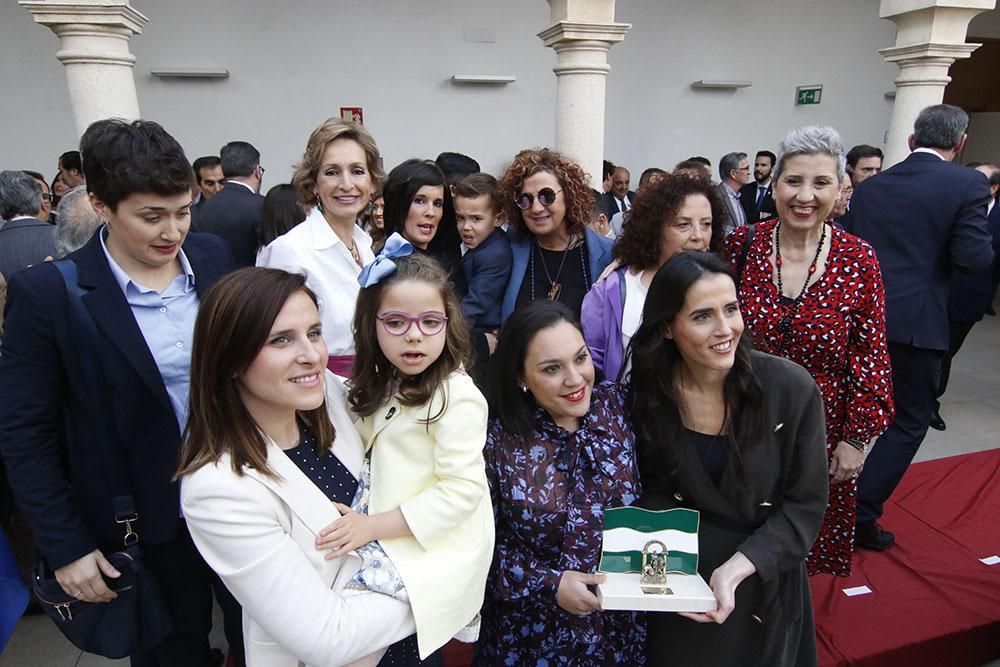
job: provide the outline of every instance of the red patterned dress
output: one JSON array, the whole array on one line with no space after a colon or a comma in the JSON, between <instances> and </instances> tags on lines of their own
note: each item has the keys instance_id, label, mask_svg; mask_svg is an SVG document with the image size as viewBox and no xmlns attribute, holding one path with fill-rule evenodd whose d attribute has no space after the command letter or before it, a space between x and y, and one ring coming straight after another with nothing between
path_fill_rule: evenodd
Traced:
<instances>
[{"instance_id":1,"label":"red patterned dress","mask_svg":"<svg viewBox=\"0 0 1000 667\"><path fill-rule=\"evenodd\" d=\"M885 299L881 271L874 251L868 243L832 225L827 227L830 248L823 275L802 294L787 335L778 329L784 311L774 279L772 262L774 221L757 223L752 245L748 250L739 289L739 301L743 319L757 349L789 359L805 367L816 381L824 401L828 459L839 442L849 437L865 441L882 434L894 417L890 364L885 336ZM828 505L819 535L807 558L808 574L826 573L845 577L850 574L855 522L856 480L831 485ZM746 226L737 229L726 241L726 255L737 271L747 234Z\"/></svg>"}]
</instances>

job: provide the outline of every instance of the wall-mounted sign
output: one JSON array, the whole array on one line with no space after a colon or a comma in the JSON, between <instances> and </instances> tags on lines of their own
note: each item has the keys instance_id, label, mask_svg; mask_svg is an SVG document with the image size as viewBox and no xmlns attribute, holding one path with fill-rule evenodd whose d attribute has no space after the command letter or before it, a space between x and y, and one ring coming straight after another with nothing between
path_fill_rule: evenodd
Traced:
<instances>
[{"instance_id":1,"label":"wall-mounted sign","mask_svg":"<svg viewBox=\"0 0 1000 667\"><path fill-rule=\"evenodd\" d=\"M363 126L363 109L360 107L340 107L340 115L342 120L356 123Z\"/></svg>"},{"instance_id":2,"label":"wall-mounted sign","mask_svg":"<svg viewBox=\"0 0 1000 667\"><path fill-rule=\"evenodd\" d=\"M800 86L796 88L796 105L809 105L820 104L822 93L822 85L815 85L811 86Z\"/></svg>"}]
</instances>

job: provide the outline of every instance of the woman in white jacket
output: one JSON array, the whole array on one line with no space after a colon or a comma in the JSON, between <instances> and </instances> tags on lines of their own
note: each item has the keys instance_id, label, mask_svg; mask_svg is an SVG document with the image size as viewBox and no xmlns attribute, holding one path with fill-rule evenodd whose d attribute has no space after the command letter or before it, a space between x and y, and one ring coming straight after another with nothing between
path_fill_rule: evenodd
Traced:
<instances>
[{"instance_id":1,"label":"woman in white jacket","mask_svg":"<svg viewBox=\"0 0 1000 667\"><path fill-rule=\"evenodd\" d=\"M340 516L331 501L351 504L363 458L363 449L346 407L344 390L339 380L325 370L327 353L314 294L306 288L303 276L273 269L253 268L238 271L220 280L204 298L195 328L191 378L190 414L180 470L182 509L197 548L242 605L248 667L335 666L363 659L364 664L376 664L391 643L385 662L404 665L415 652L414 621L408 605L387 595L373 593L344 597L339 592L358 570L361 561L354 553L329 561L316 546L317 533Z\"/></svg>"}]
</instances>

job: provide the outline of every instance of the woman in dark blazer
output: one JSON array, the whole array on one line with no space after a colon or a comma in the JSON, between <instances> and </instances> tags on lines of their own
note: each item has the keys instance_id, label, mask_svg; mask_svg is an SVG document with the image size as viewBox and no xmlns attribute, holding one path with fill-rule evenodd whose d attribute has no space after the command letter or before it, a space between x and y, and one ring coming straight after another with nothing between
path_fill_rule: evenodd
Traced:
<instances>
[{"instance_id":1,"label":"woman in dark blazer","mask_svg":"<svg viewBox=\"0 0 1000 667\"><path fill-rule=\"evenodd\" d=\"M717 599L717 609L706 613L652 613L648 615L647 664L770 666L817 664L812 612L804 560L820 526L827 499L824 416L819 391L809 374L795 363L751 350L749 339L744 338L735 285L727 263L713 254L687 251L673 257L657 273L650 286L641 324L631 342L631 372L626 376L627 408L636 434L640 476L645 493L639 504L652 509L683 507L700 510L699 572L709 583Z\"/></svg>"},{"instance_id":2,"label":"woman in dark blazer","mask_svg":"<svg viewBox=\"0 0 1000 667\"><path fill-rule=\"evenodd\" d=\"M145 567L159 583L175 629L158 646L132 654L132 665L182 665L213 667L222 656L212 653L207 636L212 626L213 587L225 612L227 637L234 663L243 665L240 609L195 549L180 511L178 484L173 481L187 412L191 336L200 297L219 277L233 268L231 255L223 240L209 234L190 234L191 168L179 144L155 122L110 120L92 123L80 141L90 201L105 223L83 248L67 257L67 264L43 263L16 273L10 281L5 335L0 362L0 446L16 499L32 530L39 553L66 594L84 602L105 603L114 600L113 581L120 575L104 556L122 548L125 531L115 517L129 501L137 516L130 526L138 533ZM112 482L104 452L122 450L123 488ZM70 267L76 278L59 272Z\"/></svg>"}]
</instances>

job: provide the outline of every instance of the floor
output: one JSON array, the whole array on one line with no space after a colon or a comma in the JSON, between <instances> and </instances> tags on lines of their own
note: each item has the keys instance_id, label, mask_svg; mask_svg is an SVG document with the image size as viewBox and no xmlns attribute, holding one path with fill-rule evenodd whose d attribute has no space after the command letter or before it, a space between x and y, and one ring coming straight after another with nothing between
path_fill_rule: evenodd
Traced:
<instances>
[{"instance_id":1,"label":"floor","mask_svg":"<svg viewBox=\"0 0 1000 667\"><path fill-rule=\"evenodd\" d=\"M945 432L930 431L915 460L920 461L1000 447L1000 318L989 317L975 326L954 362L949 390L942 400L941 414L948 426ZM30 616L21 620L0 660L0 667L108 667L128 664L127 660L110 660L82 653L66 641L46 616ZM221 618L218 618L212 640L213 646L224 647L225 643L221 630ZM995 660L982 667L1000 667L1000 660Z\"/></svg>"}]
</instances>

